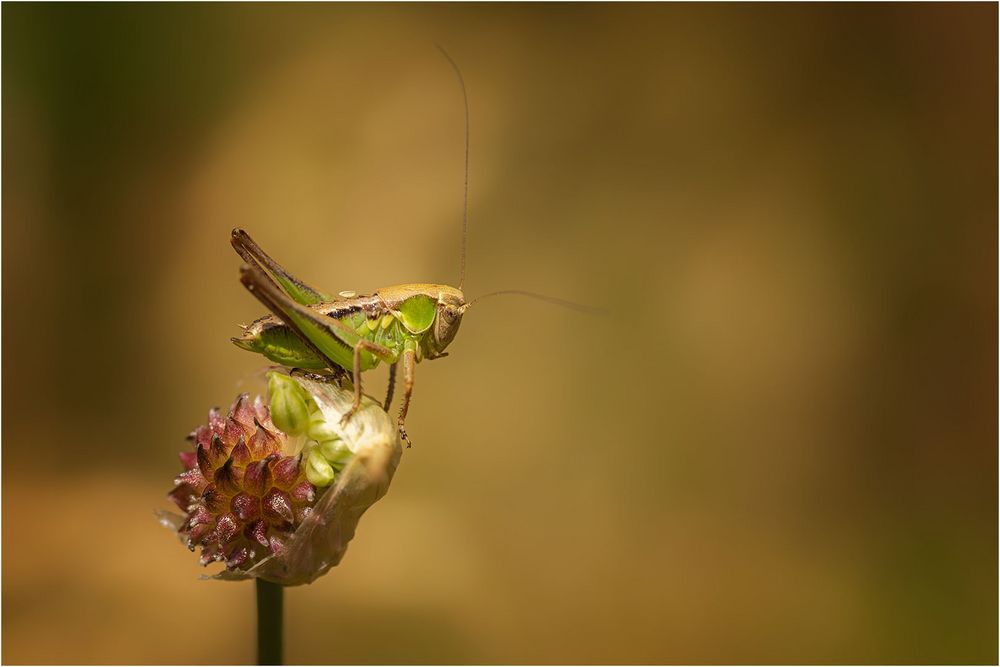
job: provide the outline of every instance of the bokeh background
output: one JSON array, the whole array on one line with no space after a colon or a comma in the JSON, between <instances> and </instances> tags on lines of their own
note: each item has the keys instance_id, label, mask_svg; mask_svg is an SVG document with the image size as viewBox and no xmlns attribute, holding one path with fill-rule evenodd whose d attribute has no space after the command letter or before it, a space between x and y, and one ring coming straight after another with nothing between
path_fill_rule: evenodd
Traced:
<instances>
[{"instance_id":1,"label":"bokeh background","mask_svg":"<svg viewBox=\"0 0 1000 667\"><path fill-rule=\"evenodd\" d=\"M997 632L997 5L130 5L3 4L2 659L7 663L228 663L253 661L253 586L202 581L196 559L153 519L180 467L175 455L209 408L260 388L261 361L227 342L262 310L240 286L228 230L242 225L292 271L323 289L368 291L403 281L457 281L462 193L462 105L455 77L432 44L442 42L463 68L471 101L472 171L468 295L507 288L532 289L608 308L602 319L515 298L490 300L470 311L448 359L420 365L409 426L413 439L388 496L366 515L343 563L325 578L287 593L287 658L300 663L997 662ZM381 394L385 372L368 381Z\"/></svg>"}]
</instances>

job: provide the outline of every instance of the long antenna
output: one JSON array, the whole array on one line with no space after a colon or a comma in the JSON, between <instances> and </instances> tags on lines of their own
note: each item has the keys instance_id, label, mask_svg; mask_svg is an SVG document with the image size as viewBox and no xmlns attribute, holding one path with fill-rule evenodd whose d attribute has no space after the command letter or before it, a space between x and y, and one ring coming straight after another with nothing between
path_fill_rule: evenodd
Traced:
<instances>
[{"instance_id":1,"label":"long antenna","mask_svg":"<svg viewBox=\"0 0 1000 667\"><path fill-rule=\"evenodd\" d=\"M469 155L470 123L469 102L464 78L458 65L445 49L439 44L435 44L456 73L462 90L464 104L465 122L464 178L463 222L459 289L463 290L466 271L466 256L468 229L468 215L469 207L468 203L469 187Z\"/></svg>"},{"instance_id":2,"label":"long antenna","mask_svg":"<svg viewBox=\"0 0 1000 667\"><path fill-rule=\"evenodd\" d=\"M468 308L482 300L488 298L503 295L518 295L532 298L581 312L593 315L602 315L606 313L605 309L586 305L559 298L533 292L522 290L502 290L477 297L468 303Z\"/></svg>"}]
</instances>

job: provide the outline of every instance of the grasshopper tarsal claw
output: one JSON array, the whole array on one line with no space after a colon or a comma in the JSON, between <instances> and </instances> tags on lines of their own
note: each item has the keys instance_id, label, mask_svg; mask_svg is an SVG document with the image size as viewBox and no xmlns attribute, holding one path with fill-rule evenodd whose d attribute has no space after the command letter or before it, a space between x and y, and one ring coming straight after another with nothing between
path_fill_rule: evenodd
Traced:
<instances>
[{"instance_id":1,"label":"grasshopper tarsal claw","mask_svg":"<svg viewBox=\"0 0 1000 667\"><path fill-rule=\"evenodd\" d=\"M412 448L412 443L405 430L402 424L398 424L398 429L399 435L402 441L406 443L407 448Z\"/></svg>"},{"instance_id":2,"label":"grasshopper tarsal claw","mask_svg":"<svg viewBox=\"0 0 1000 667\"><path fill-rule=\"evenodd\" d=\"M358 406L354 405L343 414L340 420L340 426L345 428L358 409Z\"/></svg>"}]
</instances>

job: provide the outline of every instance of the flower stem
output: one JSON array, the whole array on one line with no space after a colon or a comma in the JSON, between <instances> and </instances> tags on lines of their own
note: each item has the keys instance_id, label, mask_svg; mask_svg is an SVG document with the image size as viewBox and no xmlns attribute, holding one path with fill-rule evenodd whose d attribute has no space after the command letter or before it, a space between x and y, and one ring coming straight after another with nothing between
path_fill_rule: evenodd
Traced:
<instances>
[{"instance_id":1,"label":"flower stem","mask_svg":"<svg viewBox=\"0 0 1000 667\"><path fill-rule=\"evenodd\" d=\"M256 583L257 613L257 665L282 665L283 607L283 586L257 578Z\"/></svg>"}]
</instances>

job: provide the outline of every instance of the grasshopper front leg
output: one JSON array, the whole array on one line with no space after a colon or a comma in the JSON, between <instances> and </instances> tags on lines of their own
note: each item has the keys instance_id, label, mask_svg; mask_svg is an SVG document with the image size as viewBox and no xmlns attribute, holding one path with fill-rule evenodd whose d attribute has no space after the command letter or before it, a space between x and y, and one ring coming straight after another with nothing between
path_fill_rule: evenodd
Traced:
<instances>
[{"instance_id":1,"label":"grasshopper front leg","mask_svg":"<svg viewBox=\"0 0 1000 667\"><path fill-rule=\"evenodd\" d=\"M400 362L403 373L403 401L397 421L400 435L403 440L407 443L407 447L411 447L412 444L404 428L404 424L411 398L415 372L416 360L415 350L408 348L403 351Z\"/></svg>"}]
</instances>

